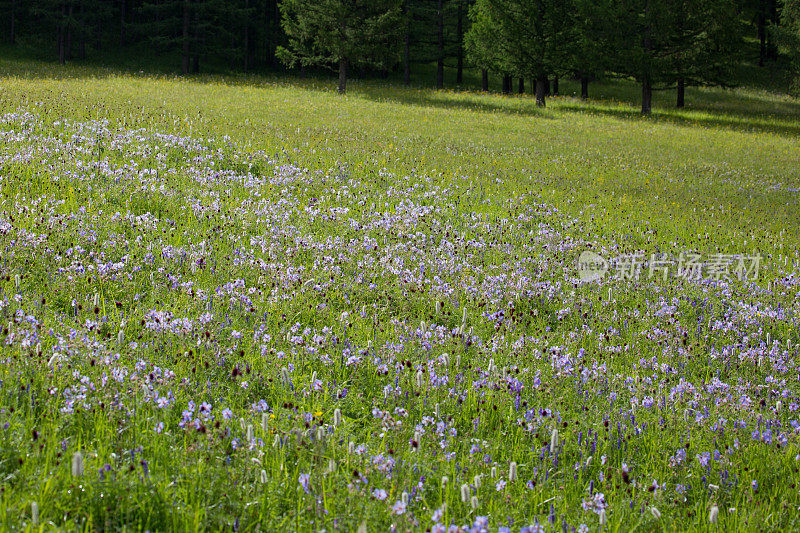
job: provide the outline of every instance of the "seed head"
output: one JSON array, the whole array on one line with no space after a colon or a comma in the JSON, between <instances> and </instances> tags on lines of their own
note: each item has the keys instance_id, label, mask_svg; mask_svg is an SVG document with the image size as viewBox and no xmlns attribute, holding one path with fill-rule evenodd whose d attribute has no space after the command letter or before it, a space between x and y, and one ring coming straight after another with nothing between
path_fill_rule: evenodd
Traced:
<instances>
[{"instance_id":1,"label":"seed head","mask_svg":"<svg viewBox=\"0 0 800 533\"><path fill-rule=\"evenodd\" d=\"M72 455L71 470L72 476L77 478L82 476L83 472L83 459L81 451L77 451Z\"/></svg>"}]
</instances>

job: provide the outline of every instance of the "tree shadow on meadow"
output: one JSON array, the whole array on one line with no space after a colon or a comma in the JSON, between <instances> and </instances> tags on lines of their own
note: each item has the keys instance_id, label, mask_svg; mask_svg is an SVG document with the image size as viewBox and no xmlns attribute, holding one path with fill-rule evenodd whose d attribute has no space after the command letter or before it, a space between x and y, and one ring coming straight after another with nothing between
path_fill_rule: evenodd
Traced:
<instances>
[{"instance_id":1,"label":"tree shadow on meadow","mask_svg":"<svg viewBox=\"0 0 800 533\"><path fill-rule=\"evenodd\" d=\"M762 96L752 93L715 90L712 95L700 93L683 109L670 108L666 102L656 102L651 116L642 116L634 99L591 99L584 101L572 96L555 96L547 99L547 108L537 107L533 96L528 94L503 95L465 90L459 91L437 91L425 88L401 88L385 85L380 87L365 82L352 91L359 96L378 102L390 102L398 104L456 110L460 109L478 112L501 113L516 116L529 116L538 118L557 119L560 113L570 114L574 113L604 116L621 120L647 121L689 127L702 127L752 133L762 132L795 137L800 135L800 102L787 99L771 102L767 93Z\"/></svg>"},{"instance_id":2,"label":"tree shadow on meadow","mask_svg":"<svg viewBox=\"0 0 800 533\"><path fill-rule=\"evenodd\" d=\"M675 109L664 93L656 95L653 115L644 118L638 111L637 87L628 82L613 81L596 84L593 92L602 96L584 101L572 96L548 97L548 107L538 108L531 94L502 95L496 92L483 92L467 87L439 90L424 86L406 87L393 80L352 80L349 86L349 95L375 102L442 109L505 114L511 116L528 116L539 119L556 120L567 117L572 113L605 116L613 119L673 124L678 126L711 128L752 133L762 132L795 137L800 136L800 100L783 97L764 91L734 91L718 89L687 89L687 109ZM268 88L278 86L314 91L335 92L335 83L332 77L316 73L304 78L286 74L233 74L222 71L180 77L169 67L174 63L162 57L163 64L151 65L146 71L131 65L109 66L87 61L70 62L66 67L54 61L34 57L0 46L0 78L67 80L83 79L88 80L122 76L184 80L194 83ZM562 95L572 92L574 81L564 80Z\"/></svg>"}]
</instances>

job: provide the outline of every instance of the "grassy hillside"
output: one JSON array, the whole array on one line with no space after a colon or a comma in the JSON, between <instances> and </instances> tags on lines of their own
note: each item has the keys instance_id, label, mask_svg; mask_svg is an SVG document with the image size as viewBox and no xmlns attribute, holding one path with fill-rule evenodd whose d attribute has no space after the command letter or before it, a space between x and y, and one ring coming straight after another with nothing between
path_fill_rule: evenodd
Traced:
<instances>
[{"instance_id":1,"label":"grassy hillside","mask_svg":"<svg viewBox=\"0 0 800 533\"><path fill-rule=\"evenodd\" d=\"M672 94L658 93L652 118L637 115L636 87L624 81L597 83L590 102L560 95L539 110L529 97L399 88L389 83L357 82L341 97L326 80L212 76L185 79L24 60L0 55L0 243L2 247L0 405L0 521L6 529L255 530L423 530L440 526L578 528L621 530L797 529L798 421L800 101L758 89L688 89L686 110L671 109ZM587 249L609 259L627 254L665 254L672 261L697 251L707 263L701 279L651 276L648 263L636 279L579 280L576 260ZM736 279L740 255L762 257L757 279ZM730 267L713 275L713 254L729 254Z\"/></svg>"}]
</instances>

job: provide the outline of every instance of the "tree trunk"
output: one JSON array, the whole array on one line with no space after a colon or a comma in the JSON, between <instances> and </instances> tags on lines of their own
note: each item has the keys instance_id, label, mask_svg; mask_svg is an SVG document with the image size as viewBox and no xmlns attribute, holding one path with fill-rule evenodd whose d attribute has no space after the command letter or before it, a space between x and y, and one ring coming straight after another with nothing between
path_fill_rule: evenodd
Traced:
<instances>
[{"instance_id":1,"label":"tree trunk","mask_svg":"<svg viewBox=\"0 0 800 533\"><path fill-rule=\"evenodd\" d=\"M773 38L772 32L767 32L766 49L766 57L772 60L777 59L778 55L778 51L777 46ZM780 22L780 18L778 12L777 0L769 0L768 19L771 25L777 26Z\"/></svg>"},{"instance_id":2,"label":"tree trunk","mask_svg":"<svg viewBox=\"0 0 800 533\"><path fill-rule=\"evenodd\" d=\"M580 79L581 89L581 93L580 95L581 99L588 99L588 90L589 80L588 76L583 75Z\"/></svg>"},{"instance_id":3,"label":"tree trunk","mask_svg":"<svg viewBox=\"0 0 800 533\"><path fill-rule=\"evenodd\" d=\"M243 45L244 49L243 68L244 72L247 72L249 68L250 52L250 17L249 10L250 2L249 0L245 0L245 22L243 36Z\"/></svg>"},{"instance_id":4,"label":"tree trunk","mask_svg":"<svg viewBox=\"0 0 800 533\"><path fill-rule=\"evenodd\" d=\"M437 60L436 81L436 85L439 89L443 88L444 80L444 23L443 0L438 0L437 17Z\"/></svg>"},{"instance_id":5,"label":"tree trunk","mask_svg":"<svg viewBox=\"0 0 800 533\"><path fill-rule=\"evenodd\" d=\"M119 43L120 47L124 47L126 44L126 0L120 0L120 26Z\"/></svg>"},{"instance_id":6,"label":"tree trunk","mask_svg":"<svg viewBox=\"0 0 800 533\"><path fill-rule=\"evenodd\" d=\"M548 84L548 80L546 76L541 76L536 79L535 84L535 89L536 105L540 107L546 107L546 89Z\"/></svg>"},{"instance_id":7,"label":"tree trunk","mask_svg":"<svg viewBox=\"0 0 800 533\"><path fill-rule=\"evenodd\" d=\"M264 22L265 40L265 61L268 66L274 67L275 63L275 51L276 47L275 36L275 23L278 19L278 9L277 4L273 5L273 0L267 0L265 4L264 14L265 16Z\"/></svg>"},{"instance_id":8,"label":"tree trunk","mask_svg":"<svg viewBox=\"0 0 800 533\"><path fill-rule=\"evenodd\" d=\"M520 77L519 79L518 86L518 93L520 94L524 94L525 92L525 87L524 78Z\"/></svg>"},{"instance_id":9,"label":"tree trunk","mask_svg":"<svg viewBox=\"0 0 800 533\"><path fill-rule=\"evenodd\" d=\"M482 75L482 83L481 87L483 92L488 92L489 88L488 69L482 69L481 73Z\"/></svg>"},{"instance_id":10,"label":"tree trunk","mask_svg":"<svg viewBox=\"0 0 800 533\"><path fill-rule=\"evenodd\" d=\"M197 74L200 70L200 58L201 40L204 40L204 36L200 36L200 27L199 10L195 9L194 11L192 33L192 73Z\"/></svg>"},{"instance_id":11,"label":"tree trunk","mask_svg":"<svg viewBox=\"0 0 800 533\"><path fill-rule=\"evenodd\" d=\"M68 12L68 21L67 23L66 34L65 55L67 60L72 60L72 38L73 36L72 29L73 9L74 7L72 2L70 2Z\"/></svg>"},{"instance_id":12,"label":"tree trunk","mask_svg":"<svg viewBox=\"0 0 800 533\"><path fill-rule=\"evenodd\" d=\"M554 76L553 83L553 95L558 95L559 93L559 78L558 76Z\"/></svg>"},{"instance_id":13,"label":"tree trunk","mask_svg":"<svg viewBox=\"0 0 800 533\"><path fill-rule=\"evenodd\" d=\"M642 96L641 113L644 115L650 115L652 107L652 89L650 76L650 72L645 72L642 78ZM650 4L649 0L645 0L644 11L646 25L642 44L649 63L651 47Z\"/></svg>"},{"instance_id":14,"label":"tree trunk","mask_svg":"<svg viewBox=\"0 0 800 533\"><path fill-rule=\"evenodd\" d=\"M62 16L58 26L58 42L59 64L64 65L66 61L65 31L66 9L66 4L62 4L62 8L61 12Z\"/></svg>"},{"instance_id":15,"label":"tree trunk","mask_svg":"<svg viewBox=\"0 0 800 533\"><path fill-rule=\"evenodd\" d=\"M182 40L182 72L185 76L189 73L190 61L190 39L189 35L190 17L190 0L183 0Z\"/></svg>"},{"instance_id":16,"label":"tree trunk","mask_svg":"<svg viewBox=\"0 0 800 533\"><path fill-rule=\"evenodd\" d=\"M347 75L347 71L348 63L347 58L340 58L339 63L339 77L338 90L339 94L344 94L346 91Z\"/></svg>"},{"instance_id":17,"label":"tree trunk","mask_svg":"<svg viewBox=\"0 0 800 533\"><path fill-rule=\"evenodd\" d=\"M552 94L551 91L551 87L549 78L545 77L544 79L545 83L545 96L549 96Z\"/></svg>"},{"instance_id":18,"label":"tree trunk","mask_svg":"<svg viewBox=\"0 0 800 533\"><path fill-rule=\"evenodd\" d=\"M411 53L410 48L411 36L410 21L405 33L404 40L404 57L403 61L404 71L404 84L409 87L410 83L410 67Z\"/></svg>"},{"instance_id":19,"label":"tree trunk","mask_svg":"<svg viewBox=\"0 0 800 533\"><path fill-rule=\"evenodd\" d=\"M651 81L648 74L643 76L642 83L642 94L641 113L644 115L650 115L652 108L652 90Z\"/></svg>"},{"instance_id":20,"label":"tree trunk","mask_svg":"<svg viewBox=\"0 0 800 533\"><path fill-rule=\"evenodd\" d=\"M757 32L760 45L759 52L759 66L764 66L767 52L766 45L766 0L761 0L760 3L757 21Z\"/></svg>"},{"instance_id":21,"label":"tree trunk","mask_svg":"<svg viewBox=\"0 0 800 533\"><path fill-rule=\"evenodd\" d=\"M460 85L463 83L463 64L464 50L463 43L464 39L463 30L463 17L462 2L461 0L457 0L457 38L458 42L457 57L457 64L456 83Z\"/></svg>"},{"instance_id":22,"label":"tree trunk","mask_svg":"<svg viewBox=\"0 0 800 533\"><path fill-rule=\"evenodd\" d=\"M677 98L676 107L683 108L685 104L685 79L680 77L677 81Z\"/></svg>"},{"instance_id":23,"label":"tree trunk","mask_svg":"<svg viewBox=\"0 0 800 533\"><path fill-rule=\"evenodd\" d=\"M86 48L87 28L85 11L84 7L84 3L82 0L79 5L80 31L79 38L78 57L83 60L86 56Z\"/></svg>"},{"instance_id":24,"label":"tree trunk","mask_svg":"<svg viewBox=\"0 0 800 533\"><path fill-rule=\"evenodd\" d=\"M502 79L502 93L507 95L512 93L512 77L509 75L504 75Z\"/></svg>"},{"instance_id":25,"label":"tree trunk","mask_svg":"<svg viewBox=\"0 0 800 533\"><path fill-rule=\"evenodd\" d=\"M11 4L10 7L11 11L10 16L10 28L9 41L11 45L15 45L15 29L16 15L15 11L16 5L16 0L11 0Z\"/></svg>"}]
</instances>

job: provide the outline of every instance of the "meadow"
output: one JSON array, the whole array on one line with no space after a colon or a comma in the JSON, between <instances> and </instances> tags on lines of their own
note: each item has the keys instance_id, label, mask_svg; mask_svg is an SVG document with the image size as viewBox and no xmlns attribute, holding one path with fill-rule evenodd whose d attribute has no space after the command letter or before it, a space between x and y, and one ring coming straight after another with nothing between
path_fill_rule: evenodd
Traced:
<instances>
[{"instance_id":1,"label":"meadow","mask_svg":"<svg viewBox=\"0 0 800 533\"><path fill-rule=\"evenodd\" d=\"M653 117L638 116L633 85L619 80L593 84L591 101L576 100L569 80L543 110L529 97L399 87L391 82L355 81L342 97L328 80L238 76L172 77L0 57L0 398L0 529L11 531L228 531L783 531L800 529L798 316L800 312L800 101L762 89L689 88L686 110L671 109L672 94L657 93ZM607 259L638 253L640 272L588 281L578 277L578 257L588 249ZM677 261L701 255L700 275L677 276ZM761 257L759 272L736 270L744 257ZM664 277L654 263L663 256L675 261ZM734 262L723 270L709 260L720 253Z\"/></svg>"}]
</instances>

